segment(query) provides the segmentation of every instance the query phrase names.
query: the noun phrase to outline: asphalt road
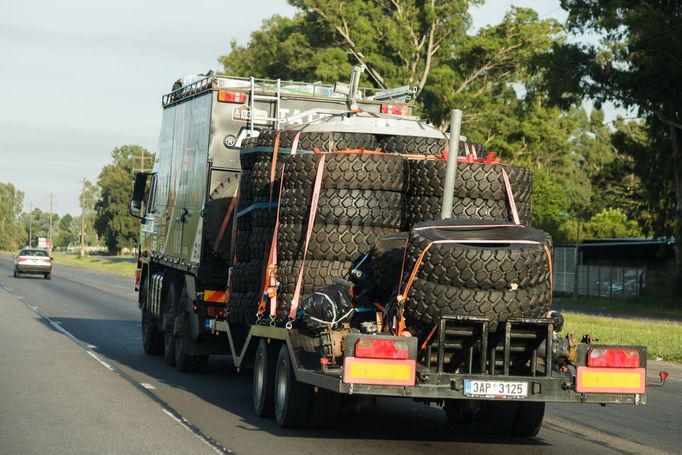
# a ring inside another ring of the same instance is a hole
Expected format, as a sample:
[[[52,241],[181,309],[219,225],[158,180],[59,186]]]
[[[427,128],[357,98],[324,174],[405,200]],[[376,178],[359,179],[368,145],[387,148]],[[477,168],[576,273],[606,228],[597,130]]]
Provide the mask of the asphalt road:
[[[4,349],[0,366],[0,384],[23,381],[23,392],[20,397],[0,386],[0,453],[44,453],[49,434],[36,439],[32,420],[63,435],[74,433],[73,438],[56,438],[48,453],[102,452],[123,453],[160,451],[164,453],[196,453],[209,450],[247,454],[275,453],[326,454],[439,454],[446,453],[495,454],[514,452],[518,454],[555,453],[587,454],[632,453],[679,453],[682,441],[682,365],[649,364],[654,378],[661,367],[672,374],[664,388],[650,388],[648,406],[551,405],[538,438],[520,440],[488,437],[468,428],[454,428],[447,424],[442,410],[406,400],[381,398],[376,406],[362,409],[357,415],[341,417],[332,430],[284,431],[271,419],[256,418],[251,408],[251,371],[237,372],[229,357],[212,357],[207,371],[201,374],[181,374],[166,365],[161,357],[144,356],[141,346],[139,315],[131,280],[56,264],[51,281],[36,277],[12,278],[10,257],[0,255],[0,308],[3,312],[0,327],[0,346],[12,342],[32,349]],[[69,387],[47,386],[31,379],[45,373],[68,376]],[[74,349],[86,354],[74,360]],[[97,406],[102,400],[117,406]],[[60,345],[70,344],[68,356]],[[14,372],[10,365],[25,364]],[[92,443],[107,450],[92,450]],[[11,318],[21,319],[21,323],[10,323]],[[143,446],[133,445],[142,437]],[[89,431],[90,421],[97,431]]]

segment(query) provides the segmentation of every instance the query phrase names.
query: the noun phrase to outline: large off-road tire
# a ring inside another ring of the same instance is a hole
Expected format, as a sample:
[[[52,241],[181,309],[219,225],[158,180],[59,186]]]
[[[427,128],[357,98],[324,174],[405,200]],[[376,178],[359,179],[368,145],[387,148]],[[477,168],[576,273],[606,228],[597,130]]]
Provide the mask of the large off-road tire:
[[[510,401],[487,401],[483,403],[483,407],[477,418],[477,424],[483,432],[497,436],[507,436],[511,433],[515,420],[518,408],[518,403]]]
[[[551,239],[544,231],[506,223],[483,221],[444,220],[417,225],[410,233],[405,262],[402,290],[419,257],[427,248],[408,293],[408,300],[405,310],[406,318],[415,325],[426,324],[431,325],[444,315],[467,315],[487,317],[491,320],[491,329],[495,329],[498,321],[503,321],[511,317],[539,317],[547,311],[551,294],[549,258],[546,251],[551,245]]]
[[[322,179],[322,189],[334,189],[377,190],[402,192],[406,187],[408,170],[406,160],[400,156],[387,154],[378,155],[364,154],[326,154],[324,171]],[[289,156],[285,163],[285,170],[284,189],[290,189],[294,188],[308,190],[313,187],[319,162],[321,155],[315,154]]]
[[[256,292],[260,290],[261,283],[261,279],[263,272],[263,260],[254,260],[246,262],[237,262],[232,268],[231,284],[233,292],[240,293]]]
[[[260,161],[255,163],[253,170],[252,185],[253,185],[252,192],[254,198],[269,198],[270,194],[270,188],[272,187],[273,200],[276,201],[276,197],[279,193],[281,177],[281,172],[286,156],[279,157],[275,165],[275,172],[273,177],[272,174],[272,161]],[[271,183],[271,176],[272,178],[272,186]]]
[[[176,338],[175,345],[175,366],[177,371],[185,373],[195,373],[204,370],[207,366],[209,359],[209,355],[192,355],[186,353],[185,341],[185,337],[189,336],[188,330],[186,329],[187,325],[183,323],[183,332]]]
[[[263,417],[273,417],[275,412],[274,405],[275,371],[277,364],[277,357],[280,345],[275,343],[269,343],[265,340],[261,339],[254,359],[253,380],[253,402],[256,415]]]
[[[354,226],[368,226],[400,229],[403,224],[403,217],[404,194],[393,191],[383,191],[340,189],[321,189],[319,196],[315,218],[315,224],[343,225]],[[286,189],[282,196],[280,210],[280,219],[281,223],[303,224],[308,222],[310,212],[312,196],[310,189]]]
[[[228,309],[228,320],[230,323],[242,325],[252,325],[256,320],[256,316],[261,294],[260,292],[232,293],[230,299]],[[259,283],[261,280],[259,277]]]
[[[307,425],[310,412],[311,401],[313,392],[311,386],[297,381],[295,376],[294,365],[289,355],[287,344],[283,344],[280,349],[277,360],[275,378],[275,395],[274,399],[275,407],[275,416],[278,426],[285,428],[302,428]]]
[[[428,247],[428,256],[422,261],[416,278],[436,284],[441,284],[458,288],[507,290],[511,288],[527,289],[550,281],[550,260],[545,249],[551,247],[551,237],[545,231],[501,223],[488,227],[472,224],[465,226],[458,220],[462,228],[456,231],[433,229],[411,232],[407,254],[406,269],[412,270],[416,258]],[[507,243],[515,241],[538,242],[534,244],[518,243]],[[483,244],[475,244],[476,239],[490,242]],[[459,243],[431,243],[431,242],[454,241]],[[443,225],[448,223],[441,222],[433,225]]]
[[[512,436],[523,437],[533,437],[537,435],[541,428],[545,412],[545,402],[519,402],[518,408],[511,431]]]
[[[393,136],[382,136],[379,140],[378,145],[384,151],[392,153],[418,155],[441,156],[443,150],[447,148],[448,140],[444,137],[438,138],[415,136],[405,136],[395,135]]]
[[[333,132],[309,132],[304,130],[292,130],[282,131],[280,137],[280,146],[286,148],[291,148],[296,135],[300,132],[297,149],[299,151],[313,151],[317,149],[324,152],[330,152],[348,149],[358,149],[363,148],[367,150],[374,150],[377,146],[377,142],[376,138],[373,134],[363,133]]]
[[[464,197],[453,197],[452,218],[461,219],[513,221],[512,213],[507,200],[500,200]],[[405,203],[405,225],[408,229],[420,222],[441,219],[442,196],[409,195]],[[532,220],[530,203],[515,201],[520,223],[526,226],[530,226]]]
[[[490,329],[497,329],[497,323],[512,317],[540,317],[548,310],[551,295],[549,283],[544,283],[530,288],[513,290],[477,289],[458,288],[434,283],[419,279],[415,279],[408,294],[408,300],[405,310],[405,315],[408,320],[432,325],[443,315],[461,315],[486,317],[490,319]]]
[[[168,329],[168,328],[163,331],[164,346],[163,349],[163,353],[166,364],[170,366],[175,366],[176,352],[176,341],[174,333],[172,328]]]
[[[237,184],[238,186],[237,174],[229,174],[232,176],[226,176],[222,182],[216,186],[209,196],[204,209],[203,222],[206,243],[211,249],[212,253],[218,256],[224,263],[229,263],[230,259],[232,223],[234,223],[235,213],[234,210],[227,225],[223,230],[223,233],[219,243],[216,245],[228,208],[232,200]]]
[[[144,353],[148,355],[161,355],[164,351],[164,337],[163,332],[158,330],[156,321],[152,314],[145,309],[142,309],[141,314],[141,322],[142,342]]]
[[[389,296],[393,293],[397,293],[402,272],[405,255],[405,250],[407,243],[408,233],[397,233],[392,235],[384,236],[375,243],[372,251],[371,262],[376,279],[376,287],[378,294],[384,297]]]
[[[246,201],[253,199],[253,170],[250,169],[242,171],[239,180],[239,190],[238,194],[240,199]]]
[[[314,260],[347,261],[355,261],[368,251],[378,239],[400,231],[396,229],[386,228],[381,227],[332,225],[316,224],[313,228],[308,246],[307,259]],[[278,256],[280,260],[291,260],[302,259],[304,250],[307,225],[301,224],[285,224],[280,225],[278,233]]]
[[[531,173],[528,168],[513,166],[494,165],[477,163],[458,163],[457,170],[457,177],[455,181],[454,196],[461,197],[502,200],[506,200],[507,196],[502,173],[503,168],[507,171],[515,202],[529,202],[532,191],[532,182]],[[447,162],[443,160],[409,160],[409,185],[408,192],[412,195],[439,196],[443,195],[446,168]]]

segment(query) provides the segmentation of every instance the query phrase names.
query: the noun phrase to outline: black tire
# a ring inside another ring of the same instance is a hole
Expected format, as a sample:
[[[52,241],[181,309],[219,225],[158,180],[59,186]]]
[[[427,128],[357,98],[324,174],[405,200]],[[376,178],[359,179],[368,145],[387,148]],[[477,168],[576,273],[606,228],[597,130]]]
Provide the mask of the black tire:
[[[165,318],[170,321],[170,324],[164,324],[163,330],[164,346],[163,352],[165,361],[169,366],[175,366],[176,339],[175,336],[174,317],[177,313],[178,305],[180,298],[176,284],[173,280],[169,287],[166,297],[169,317]]]
[[[540,431],[544,417],[545,411],[545,402],[519,402],[518,408],[511,431],[511,435],[519,437],[535,437]]]
[[[272,161],[260,161],[254,164],[252,180],[252,189],[251,191],[254,198],[270,198],[270,182],[272,170]],[[279,157],[275,166],[275,172],[272,187],[273,199],[275,202],[279,193],[281,177],[281,170],[284,165],[284,159],[286,156]]]
[[[13,271],[13,277],[15,278],[19,278],[20,275],[19,274],[16,269],[16,267]]]
[[[309,427],[318,429],[330,427],[334,422],[338,416],[341,405],[341,394],[325,389],[318,388],[316,392],[312,395],[310,414],[308,423]]]
[[[405,256],[405,251],[408,235],[407,233],[396,233],[396,234],[383,237],[376,242],[372,250],[371,262],[376,278],[376,288],[378,293],[383,299],[397,293]]]
[[[174,352],[175,356],[175,367],[178,372],[187,373],[195,373],[204,370],[207,366],[209,359],[209,355],[191,355],[186,353],[185,343],[184,341],[185,337],[189,335],[186,329],[186,324],[183,324],[184,329],[182,334],[175,339],[175,348]]]
[[[247,262],[237,262],[232,268],[231,284],[233,292],[240,293],[256,292],[260,290],[263,273],[263,268],[264,262],[261,260],[254,260]]]
[[[478,415],[477,422],[481,430],[489,434],[497,436],[507,436],[511,433],[515,420],[519,403],[506,401],[486,401],[482,410]]]
[[[419,279],[415,279],[408,294],[408,300],[405,310],[405,316],[408,322],[420,322],[431,326],[443,315],[462,315],[486,317],[490,319],[490,330],[496,330],[498,322],[506,321],[509,317],[525,317],[529,318],[540,317],[548,310],[551,296],[549,283],[544,283],[534,287],[512,291],[508,290],[458,288],[434,283]]]
[[[212,253],[216,255],[226,263],[230,262],[232,224],[234,220],[235,215],[234,211],[231,218],[225,229],[218,245],[215,244],[223,224],[226,213],[231,202],[237,183],[237,173],[228,175],[211,193],[204,209],[203,220],[206,243],[210,248]]]
[[[414,136],[402,136],[397,135],[393,136],[382,136],[379,140],[379,147],[383,150],[390,153],[427,155],[432,156],[441,156],[443,150],[447,148],[447,139],[444,137],[438,138]]]
[[[158,330],[156,320],[146,309],[142,309],[141,314],[141,321],[142,343],[144,353],[148,355],[161,355],[164,351],[164,339],[163,332]]]
[[[51,273],[45,273],[44,275],[44,279],[49,280],[51,280]]]
[[[238,192],[240,200],[245,200],[245,201],[253,199],[253,170],[249,169],[242,172],[239,178],[239,192]]]
[[[403,193],[391,191],[355,190],[345,189],[322,189],[319,196],[315,218],[315,224],[329,224],[355,226],[368,226],[400,229],[403,224],[403,209],[405,197]],[[310,189],[286,189],[282,195],[280,210],[280,219],[281,223],[307,224],[310,212],[312,195]]]
[[[507,221],[513,221],[512,213],[506,200],[501,200],[461,197],[453,197],[452,218],[463,219]],[[436,220],[441,218],[442,196],[433,196],[411,195],[406,198],[405,207],[405,224],[408,229],[420,222]],[[525,226],[530,226],[532,220],[530,204],[525,202],[515,202],[520,223]]]
[[[355,261],[368,251],[382,237],[399,232],[400,230],[380,227],[332,225],[314,225],[308,247],[307,259],[314,260]],[[302,224],[281,224],[278,233],[278,258],[282,260],[291,260],[302,259],[307,226]]]
[[[407,174],[408,170],[406,160],[400,156],[387,154],[378,155],[362,154],[333,154],[326,156],[325,166],[322,181],[322,189],[351,189],[374,190],[403,192],[407,184]],[[286,159],[285,170],[284,188],[311,189],[314,183],[318,165],[321,154],[307,154],[291,156]]]
[[[373,134],[363,133],[329,132],[308,132],[304,130],[292,130],[282,131],[280,137],[280,147],[291,148],[296,135],[300,132],[297,151],[312,151],[316,149],[325,152],[330,152],[349,149],[358,149],[363,148],[367,150],[373,150],[377,148],[377,142],[376,138]]]
[[[238,293],[232,293],[228,308],[228,318],[229,322],[241,325],[252,325],[256,320],[256,316],[261,294],[260,292]]]
[[[275,412],[274,405],[274,395],[275,373],[279,345],[267,342],[263,339],[260,339],[254,361],[253,380],[253,402],[256,415],[263,417],[273,417]]]
[[[454,196],[461,197],[502,200],[507,200],[506,191],[502,174],[503,165],[493,165],[477,163],[458,163],[457,170],[457,177],[455,181]],[[409,160],[409,184],[408,193],[412,195],[437,196],[442,196],[445,178],[446,160]],[[513,166],[505,166],[516,202],[530,202],[530,197],[532,193],[532,182],[531,173],[528,168]]]
[[[236,256],[236,262],[248,262],[251,258],[251,253],[250,255],[251,247],[250,243],[251,231],[249,230],[238,230],[236,235],[235,242],[235,246],[234,253]]]
[[[547,233],[533,228],[518,227],[500,222],[494,227],[479,227],[474,224],[458,231],[433,229],[411,232],[407,254],[406,269],[411,271],[417,258],[430,242],[453,240],[459,243],[432,244],[422,262],[416,277],[434,284],[440,284],[457,288],[507,290],[532,288],[550,281],[549,259],[544,248],[551,246],[551,239]],[[499,241],[499,244],[468,244],[467,241],[477,239]],[[534,241],[538,244],[522,244],[506,243],[512,240]],[[446,225],[448,222],[427,223],[431,226]]]
[[[473,411],[464,406],[464,400],[454,400],[445,400],[444,406],[443,408],[449,423],[455,425],[470,425],[474,423],[476,415]]]
[[[163,333],[164,344],[163,351],[164,358],[167,365],[172,366],[176,366],[176,340],[172,327],[169,329],[165,329]]]
[[[275,417],[278,425],[283,428],[302,428],[307,425],[310,412],[310,408],[312,396],[312,389],[309,385],[298,382],[295,377],[294,366],[289,355],[287,344],[283,344],[280,349],[276,364],[275,383],[274,401],[275,405]]]

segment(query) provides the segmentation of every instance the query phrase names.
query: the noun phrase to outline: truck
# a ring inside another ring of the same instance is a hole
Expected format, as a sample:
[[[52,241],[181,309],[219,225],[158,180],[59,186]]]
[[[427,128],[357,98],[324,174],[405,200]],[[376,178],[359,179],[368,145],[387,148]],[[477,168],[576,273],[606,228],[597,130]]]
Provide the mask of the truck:
[[[286,309],[290,317],[276,317],[277,293],[285,286],[275,279],[276,262],[249,275],[254,282],[266,282],[246,319],[231,318],[238,308],[234,283],[238,218],[253,208],[265,206],[279,215],[280,209],[273,194],[278,147],[285,134],[290,132],[287,153],[295,154],[301,132],[332,138],[332,134],[373,135],[423,151],[436,143],[437,156],[409,158],[447,164],[449,174],[461,162],[488,164],[497,163],[492,156],[479,157],[453,122],[449,135],[411,113],[410,101],[415,91],[409,87],[381,91],[357,88],[362,68],[355,68],[349,84],[314,84],[207,74],[182,80],[162,99],[163,115],[158,151],[152,171],[137,173],[129,213],[140,219],[141,233],[136,277],[144,353],[163,356],[169,364],[184,372],[200,371],[212,355],[231,355],[237,368],[253,368],[253,408],[259,416],[274,416],[280,426],[289,428],[328,425],[344,402],[371,401],[379,397],[402,397],[442,406],[450,421],[457,424],[476,422],[495,434],[534,437],[541,427],[547,402],[645,405],[647,400],[645,346],[613,346],[594,343],[590,337],[562,336],[563,316],[557,312],[547,311],[501,316],[478,311],[487,305],[481,302],[474,313],[437,314],[419,336],[418,330],[404,327],[407,292],[387,297],[396,305],[373,302],[361,308],[350,302],[351,314],[366,313],[356,325],[341,317],[312,330],[300,321],[311,316],[297,307],[299,296]],[[241,154],[271,153],[270,198],[244,209],[240,206]],[[348,276],[330,278],[327,283],[353,301],[360,285]],[[303,216],[312,226],[319,190],[311,187],[305,196],[313,199]],[[300,268],[302,276],[312,231],[299,238],[305,245]],[[447,223],[411,229],[458,230]],[[310,145],[308,158],[320,159],[326,152]],[[381,154],[361,148],[336,153]],[[442,194],[453,194],[454,178],[450,178]],[[269,135],[269,147],[258,146],[257,138]],[[551,252],[543,245],[550,263],[549,289],[551,293]],[[324,288],[318,294],[330,301],[334,300]],[[519,226],[517,210],[511,197],[512,211]],[[442,154],[445,142],[454,153]],[[458,157],[462,142],[467,156]],[[550,305],[543,295],[542,308]],[[519,284],[508,284],[512,293]]]

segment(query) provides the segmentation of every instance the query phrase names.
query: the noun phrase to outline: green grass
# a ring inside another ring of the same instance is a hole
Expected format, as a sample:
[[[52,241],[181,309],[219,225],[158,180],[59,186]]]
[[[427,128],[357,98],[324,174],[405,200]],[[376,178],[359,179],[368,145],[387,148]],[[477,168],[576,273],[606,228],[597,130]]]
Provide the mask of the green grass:
[[[119,257],[113,256],[86,256],[81,258],[77,255],[57,252],[53,252],[54,263],[58,265],[65,265],[85,268],[127,277],[133,277],[137,265],[133,262],[118,262],[114,261]]]
[[[646,295],[643,295],[636,299],[596,298],[595,297],[574,299],[555,299],[556,304],[577,311],[584,310],[606,314],[627,315],[646,317],[672,319],[682,321],[682,304],[671,303],[665,300],[652,298]]]
[[[579,338],[586,334],[598,338],[598,342],[608,344],[638,345],[647,346],[649,359],[661,359],[673,362],[682,362],[682,322],[644,319],[629,319],[604,316],[596,316],[566,311],[564,312],[565,320],[564,333],[572,332]]]

